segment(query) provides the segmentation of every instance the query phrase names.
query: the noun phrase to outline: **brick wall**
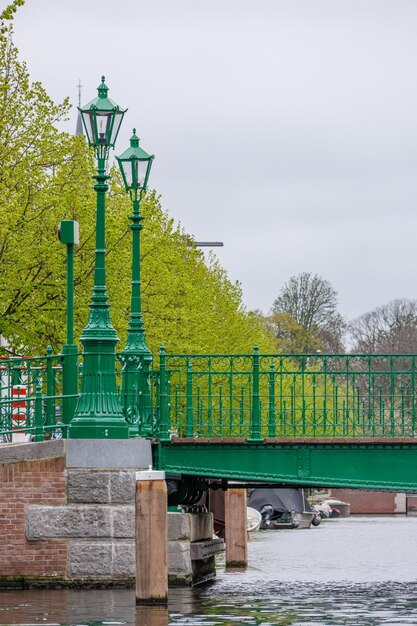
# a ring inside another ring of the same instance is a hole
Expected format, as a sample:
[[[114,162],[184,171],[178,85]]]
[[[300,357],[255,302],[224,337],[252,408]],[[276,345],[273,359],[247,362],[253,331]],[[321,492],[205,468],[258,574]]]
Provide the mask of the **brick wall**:
[[[404,494],[393,492],[381,492],[368,490],[336,489],[331,489],[331,497],[347,502],[351,504],[351,514],[391,514],[398,513],[403,514],[406,512],[405,503],[405,498]]]
[[[66,576],[67,564],[67,544],[66,540],[29,542],[26,538],[25,529],[25,510],[27,505],[36,504],[58,505],[66,503],[65,458],[61,457],[0,464],[0,576],[28,575],[33,576]]]

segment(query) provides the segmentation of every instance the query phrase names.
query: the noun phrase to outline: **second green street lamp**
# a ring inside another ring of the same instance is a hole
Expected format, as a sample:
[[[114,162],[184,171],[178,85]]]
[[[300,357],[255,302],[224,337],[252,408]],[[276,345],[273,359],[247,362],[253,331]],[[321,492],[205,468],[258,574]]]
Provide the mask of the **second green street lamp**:
[[[125,414],[129,423],[130,435],[150,436],[152,428],[152,409],[150,387],[150,368],[153,360],[152,355],[146,343],[144,325],[142,316],[141,295],[140,233],[143,227],[143,217],[140,213],[140,202],[146,190],[154,155],[150,155],[139,146],[139,139],[134,128],[130,143],[130,147],[117,158],[126,190],[129,194],[133,204],[133,213],[130,217],[132,234],[132,273],[131,306],[130,316],[126,346],[119,356],[123,366],[122,373],[122,392]]]

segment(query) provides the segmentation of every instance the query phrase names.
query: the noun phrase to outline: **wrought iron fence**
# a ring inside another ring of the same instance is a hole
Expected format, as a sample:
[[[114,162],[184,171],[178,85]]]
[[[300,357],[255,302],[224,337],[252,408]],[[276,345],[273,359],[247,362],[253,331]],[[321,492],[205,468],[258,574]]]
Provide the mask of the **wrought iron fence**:
[[[20,356],[16,357],[0,356],[0,443],[7,443],[15,441],[40,441],[51,438],[66,438],[68,434],[68,426],[74,414],[82,372],[81,354],[66,354],[52,355],[52,349],[48,349],[46,355],[41,357]],[[131,394],[123,393],[123,364],[117,354],[116,359],[116,378],[119,395],[129,427],[130,436],[150,436],[156,434],[156,414],[158,393],[159,373],[152,371],[148,373],[144,386],[149,386],[149,394],[144,394],[143,387],[133,385]],[[65,387],[65,371],[73,376],[71,383]],[[74,358],[77,362],[74,382],[73,372]],[[70,387],[73,393],[67,392]]]
[[[159,413],[159,427],[162,439],[174,436],[185,437],[242,437],[254,440],[265,438],[320,437],[414,437],[416,430],[416,355],[326,355],[322,354],[302,355],[260,355],[256,348],[253,354],[239,355],[174,355],[162,353],[162,386],[166,389]]]
[[[72,400],[72,405],[74,396],[63,395],[63,368],[65,356],[61,355],[53,355],[49,348],[46,355],[41,357],[12,357],[0,356],[0,441],[4,442],[30,440],[41,441],[45,438],[61,438],[66,436],[68,417],[67,403]]]
[[[203,438],[237,438],[259,441],[265,438],[329,437],[365,438],[416,437],[416,391],[417,355],[262,355],[256,348],[252,354],[234,355],[185,355],[167,354],[161,349],[158,366],[147,374],[146,385],[132,385],[130,394],[122,395],[122,366],[117,360],[117,375],[120,394],[131,436],[153,436],[166,441],[174,437]],[[71,416],[69,410],[77,396],[63,394],[63,375],[66,355],[53,355],[49,349],[44,357],[0,357],[0,441],[25,438],[39,441],[49,437],[66,437]]]

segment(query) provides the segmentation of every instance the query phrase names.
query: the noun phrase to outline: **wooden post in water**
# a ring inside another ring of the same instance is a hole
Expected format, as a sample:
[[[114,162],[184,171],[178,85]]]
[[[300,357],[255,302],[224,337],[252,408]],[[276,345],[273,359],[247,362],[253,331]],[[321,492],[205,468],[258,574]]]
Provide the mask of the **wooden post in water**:
[[[136,604],[167,604],[168,596],[168,569],[167,546],[167,490],[164,471],[153,471],[150,467],[148,471],[136,472],[136,507],[135,524],[136,550]]]
[[[225,531],[226,553],[226,567],[233,568],[245,568],[247,565],[247,537],[246,514],[246,489],[239,489],[229,488],[225,493]]]

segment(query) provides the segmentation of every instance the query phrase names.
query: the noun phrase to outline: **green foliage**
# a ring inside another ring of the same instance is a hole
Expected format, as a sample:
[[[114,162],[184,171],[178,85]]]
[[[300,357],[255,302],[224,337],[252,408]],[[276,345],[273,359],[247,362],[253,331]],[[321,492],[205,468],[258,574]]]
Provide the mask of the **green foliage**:
[[[206,263],[203,253],[190,243],[190,237],[162,209],[159,198],[155,192],[149,192],[141,204],[141,211],[145,217],[142,235],[142,278],[143,312],[149,347],[154,353],[163,342],[171,352],[194,352],[251,351],[254,343],[259,342],[266,351],[273,345],[260,322],[244,310],[240,285],[230,282],[225,271],[213,257]],[[130,212],[130,205],[127,199],[119,175],[113,172],[112,189],[108,203],[108,225],[110,233],[120,233],[119,242],[114,241],[113,246],[117,246],[117,254],[108,254],[108,285],[111,302],[117,302],[117,307],[113,307],[112,320],[124,340],[130,302],[130,279],[131,249],[126,217]],[[120,219],[120,206],[127,202],[127,210],[118,229],[117,223]],[[126,276],[123,282],[119,279],[124,271]]]
[[[38,338],[40,334],[47,343],[55,324],[55,305],[61,294],[57,288],[58,277],[57,270],[63,263],[62,250],[56,243],[56,231],[58,223],[65,215],[61,198],[61,182],[77,160],[88,158],[84,147],[73,138],[56,130],[55,123],[68,115],[69,109],[68,101],[56,106],[39,83],[30,83],[26,65],[18,61],[16,49],[7,35],[0,34],[0,183],[0,283],[1,287],[0,308],[0,332],[15,346],[19,345],[30,348],[39,346]]]
[[[264,318],[266,324],[276,338],[279,351],[285,354],[314,353],[324,350],[324,343],[312,332],[308,330],[294,319],[290,314],[282,311],[277,311]]]
[[[74,219],[80,222],[80,242],[75,255],[75,336],[79,337],[88,317],[88,306],[93,282],[95,235],[95,194],[92,187],[95,163],[83,137],[73,137],[56,129],[56,123],[69,117],[69,101],[55,105],[39,82],[31,83],[26,65],[22,63],[7,31],[6,24],[22,1],[16,0],[1,14],[0,48],[0,333],[7,341],[11,351],[42,353],[48,343],[57,351],[65,340],[65,247],[57,241],[57,226],[62,219]],[[273,344],[268,331],[257,318],[244,310],[240,285],[229,282],[226,273],[213,257],[206,263],[203,254],[190,243],[190,238],[162,209],[158,195],[151,191],[143,200],[141,209],[146,219],[142,233],[142,266],[143,310],[149,347],[155,352],[161,342],[172,352],[250,351],[256,341],[264,351],[271,351]],[[107,279],[113,324],[124,342],[129,317],[131,272],[131,234],[129,229],[130,201],[123,188],[119,173],[112,169],[107,208]]]
[[[18,8],[25,4],[25,0],[13,0],[11,4],[10,4],[4,9],[0,15],[0,33],[3,34],[7,31],[8,27],[7,22],[13,20],[15,14]]]

